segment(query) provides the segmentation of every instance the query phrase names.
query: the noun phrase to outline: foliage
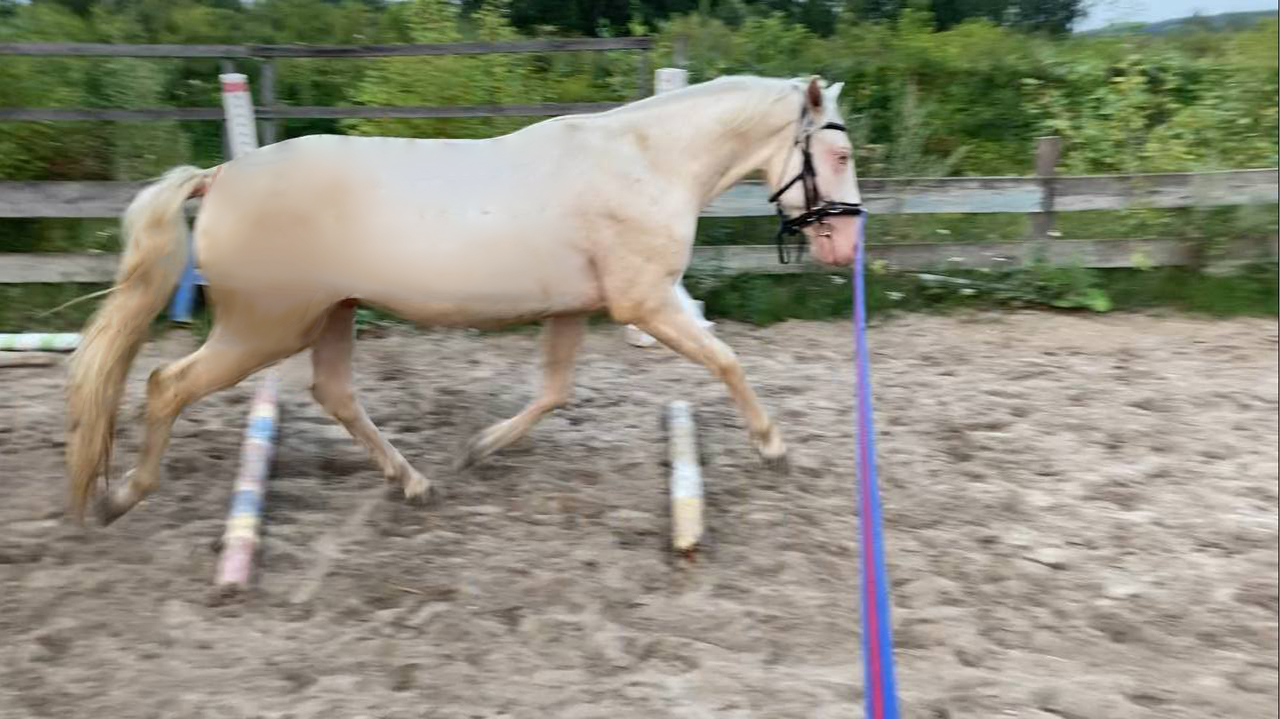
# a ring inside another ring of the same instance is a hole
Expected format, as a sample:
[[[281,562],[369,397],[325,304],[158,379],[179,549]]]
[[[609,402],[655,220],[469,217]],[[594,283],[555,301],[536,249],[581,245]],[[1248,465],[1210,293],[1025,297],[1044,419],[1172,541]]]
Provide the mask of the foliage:
[[[527,55],[495,55],[491,56],[454,56],[382,59],[374,61],[355,88],[352,98],[358,105],[478,105],[532,103],[543,101],[545,85]],[[413,0],[405,4],[401,16],[407,27],[407,41],[416,43],[455,42],[465,39],[489,41],[511,40],[518,36],[503,14],[490,7],[482,7],[473,12],[465,27],[455,5],[447,0]],[[528,121],[521,118],[478,118],[453,121],[391,119],[357,120],[343,126],[353,133],[371,135],[481,137],[507,132]]]
[[[545,3],[533,0],[411,0],[386,4],[367,0],[67,0],[35,0],[0,12],[0,40],[13,41],[359,43],[496,39],[584,32],[556,12],[608,20],[590,33],[657,33],[659,47],[652,63],[669,64],[681,45],[694,82],[732,72],[795,76],[817,72],[847,82],[842,102],[859,136],[859,167],[863,175],[945,174],[980,175],[1029,173],[1034,137],[1059,132],[1066,140],[1063,169],[1073,172],[1201,170],[1276,165],[1277,110],[1276,25],[1273,18],[1232,32],[1201,29],[1157,35],[1109,34],[1059,39],[1016,31],[1015,14],[1060,12],[1054,0],[851,0],[843,5],[829,33],[798,21],[811,3],[776,0],[626,2],[609,0]],[[476,104],[619,100],[637,93],[634,53],[587,53],[343,60],[277,60],[277,95],[283,104]],[[15,179],[98,179],[143,177],[178,159],[210,164],[221,157],[221,140],[216,123],[151,124],[102,130],[90,123],[7,123],[0,140],[0,177]],[[217,62],[212,60],[110,60],[1,57],[0,105],[120,107],[217,105]],[[286,133],[342,132],[471,137],[513,130],[532,118],[442,120],[289,121]],[[256,82],[257,66],[240,67]]]
[[[1193,23],[1159,34],[1119,31],[1066,37],[1060,33],[1081,4],[1068,0],[539,0],[34,0],[0,0],[0,42],[47,41],[211,43],[381,43],[511,39],[523,36],[654,34],[658,42],[647,67],[672,64],[679,52],[695,82],[730,73],[800,76],[816,73],[847,82],[841,99],[854,137],[860,176],[1030,174],[1036,136],[1057,133],[1065,139],[1061,170],[1070,173],[1196,171],[1277,165],[1277,25],[1274,17],[1223,27]],[[287,105],[482,105],[506,103],[618,101],[643,92],[634,52],[349,60],[276,60],[278,101]],[[219,123],[6,123],[0,133],[0,180],[143,179],[181,161],[210,166],[223,158]],[[30,58],[0,56],[0,107],[185,107],[218,105],[217,60]],[[1234,236],[1274,234],[1277,220],[1274,207],[1062,213],[1057,226],[1070,237],[1209,237],[1209,256]],[[1114,283],[1091,271],[1036,266],[1009,277],[976,277],[977,298],[1101,309],[1125,304]],[[1020,239],[1028,232],[1024,215],[877,216],[872,237],[889,242]],[[477,138],[513,130],[537,118],[484,118],[439,120],[289,120],[284,136],[323,132]],[[713,296],[733,313],[766,318],[796,312],[798,287],[815,293],[809,313],[837,312],[822,296],[842,289],[826,280],[737,279]],[[117,228],[94,220],[0,220],[0,248],[7,250],[115,249]],[[735,218],[701,222],[699,243],[769,242],[771,219]],[[949,284],[912,289],[930,302],[973,300]],[[241,61],[238,67],[260,88],[257,64]],[[1155,272],[1131,282],[1153,293]]]
[[[1276,24],[1273,20],[1229,37],[1226,42],[1203,46],[1195,35],[1185,38],[1186,48],[1125,47],[1103,40],[1096,42],[1095,53],[1063,52],[1065,62],[1055,63],[1042,76],[1022,79],[1042,130],[1063,136],[1067,143],[1062,162],[1065,170],[1075,172],[1109,172],[1201,170],[1274,165],[1277,152],[1277,119]]]
[[[1229,276],[1209,276],[1188,268],[1082,270],[1078,268],[1030,268],[1002,273],[960,272],[944,278],[913,273],[880,273],[868,269],[866,278],[868,315],[904,312],[1038,307],[1065,311],[1088,312],[1170,309],[1213,317],[1253,316],[1275,318],[1279,301],[1276,264],[1248,266]],[[787,319],[815,319],[848,318],[851,314],[851,285],[842,275],[743,275],[716,281],[706,279],[690,284],[691,294],[705,302],[707,317],[766,325]],[[1070,288],[1090,290],[1071,302]]]

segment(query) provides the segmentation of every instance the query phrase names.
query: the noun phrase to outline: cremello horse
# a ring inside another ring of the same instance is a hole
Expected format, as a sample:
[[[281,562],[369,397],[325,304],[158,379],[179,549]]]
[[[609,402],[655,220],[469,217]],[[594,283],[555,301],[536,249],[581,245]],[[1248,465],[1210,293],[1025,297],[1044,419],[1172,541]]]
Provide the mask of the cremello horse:
[[[355,397],[352,380],[353,317],[358,303],[378,306],[423,326],[484,327],[533,320],[544,322],[544,380],[539,394],[522,412],[481,432],[471,443],[463,463],[478,460],[524,436],[545,413],[566,403],[587,315],[604,310],[615,322],[633,324],[684,356],[703,364],[722,380],[739,407],[755,447],[766,461],[782,462],[787,452],[781,434],[752,391],[733,352],[685,311],[674,288],[689,262],[698,215],[706,203],[749,174],[762,172],[790,229],[804,233],[816,260],[847,266],[853,259],[860,195],[836,100],[842,85],[819,80],[726,77],[638,101],[604,113],[551,118],[507,135],[480,140],[310,136],[273,144],[214,168],[176,167],[138,194],[123,215],[126,244],[114,290],[90,322],[70,366],[67,448],[71,515],[80,522],[94,494],[105,524],[132,508],[156,487],[173,421],[187,405],[308,347],[313,351],[313,397],[366,448],[386,477],[412,501],[426,496],[430,483],[381,435]],[[121,485],[106,486],[114,424],[126,374],[155,317],[168,301],[188,258],[182,206],[191,197],[203,197],[193,242],[216,322],[205,344],[192,354],[149,374],[144,433],[136,468]]]

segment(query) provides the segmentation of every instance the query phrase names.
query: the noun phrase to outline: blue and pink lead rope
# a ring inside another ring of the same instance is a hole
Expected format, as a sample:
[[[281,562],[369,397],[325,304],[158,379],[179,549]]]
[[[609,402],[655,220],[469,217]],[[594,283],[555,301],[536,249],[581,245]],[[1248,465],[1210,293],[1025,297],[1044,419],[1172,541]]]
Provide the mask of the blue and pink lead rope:
[[[895,676],[887,574],[885,564],[881,509],[877,479],[875,444],[870,375],[870,365],[866,334],[866,310],[864,276],[865,224],[865,212],[857,217],[856,251],[853,272],[854,345],[856,369],[857,479],[857,501],[860,542],[862,631],[865,690],[865,715],[867,719],[898,719],[899,715]]]

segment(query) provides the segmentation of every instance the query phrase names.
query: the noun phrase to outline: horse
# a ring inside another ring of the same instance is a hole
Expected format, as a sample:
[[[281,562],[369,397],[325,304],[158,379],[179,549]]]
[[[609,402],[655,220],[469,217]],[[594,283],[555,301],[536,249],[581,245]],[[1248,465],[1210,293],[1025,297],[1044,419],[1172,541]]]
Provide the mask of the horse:
[[[617,324],[633,324],[679,354],[710,369],[734,399],[755,449],[767,464],[785,467],[787,448],[779,428],[758,399],[732,349],[699,323],[681,303],[677,287],[690,259],[697,220],[706,203],[749,175],[763,175],[785,233],[794,234],[822,264],[848,267],[854,258],[861,199],[838,99],[842,86],[815,75],[806,78],[722,77],[597,113],[553,117],[504,135],[470,140],[311,135],[271,144],[212,168],[176,166],[136,194],[122,215],[125,246],[112,290],[85,326],[82,342],[68,362],[66,446],[68,513],[81,525],[91,500],[104,527],[124,514],[155,489],[174,420],[189,404],[310,347],[314,399],[365,448],[394,490],[412,503],[424,500],[432,486],[373,425],[352,389],[354,318],[359,304],[383,309],[420,326],[488,328],[533,321],[542,322],[542,380],[534,399],[518,413],[481,431],[470,441],[457,465],[470,466],[524,436],[545,415],[569,401],[574,363],[589,314],[604,313]],[[151,372],[146,385],[144,436],[134,468],[114,487],[107,478],[118,406],[129,368],[193,253],[203,275],[214,323],[206,341],[194,353]],[[201,198],[190,244],[186,238],[184,204]]]

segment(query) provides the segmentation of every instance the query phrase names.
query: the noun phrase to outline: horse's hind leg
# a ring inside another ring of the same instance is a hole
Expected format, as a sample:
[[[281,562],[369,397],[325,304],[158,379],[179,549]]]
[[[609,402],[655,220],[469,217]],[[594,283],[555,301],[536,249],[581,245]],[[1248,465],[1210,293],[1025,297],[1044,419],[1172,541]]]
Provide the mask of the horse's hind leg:
[[[185,407],[214,392],[236,384],[256,370],[295,353],[307,344],[310,332],[308,328],[314,326],[314,314],[303,307],[285,315],[273,315],[271,321],[253,320],[233,302],[228,302],[206,342],[198,350],[184,358],[152,372],[147,383],[145,433],[136,468],[128,474],[127,481],[103,497],[99,508],[102,524],[109,524],[125,513],[153,491],[159,480],[161,461],[169,441],[173,422]]]
[[[638,327],[681,355],[705,365],[723,381],[746,421],[753,444],[762,458],[773,466],[785,466],[787,448],[776,425],[761,405],[733,351],[682,307],[674,288],[662,302],[642,312],[634,321]]]
[[[511,418],[491,426],[472,439],[459,463],[460,467],[469,466],[518,440],[529,432],[543,415],[567,403],[571,390],[574,361],[583,337],[586,321],[584,316],[564,316],[551,318],[545,322],[543,331],[544,379],[540,394],[518,414]]]
[[[428,480],[412,468],[402,455],[386,440],[369,418],[355,396],[352,375],[352,359],[356,302],[342,302],[330,312],[312,349],[313,369],[312,394],[327,412],[343,425],[356,440],[365,447],[389,481],[402,487],[406,500],[424,500],[429,488]]]

